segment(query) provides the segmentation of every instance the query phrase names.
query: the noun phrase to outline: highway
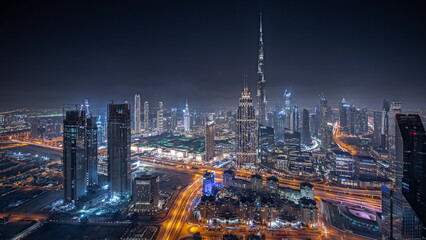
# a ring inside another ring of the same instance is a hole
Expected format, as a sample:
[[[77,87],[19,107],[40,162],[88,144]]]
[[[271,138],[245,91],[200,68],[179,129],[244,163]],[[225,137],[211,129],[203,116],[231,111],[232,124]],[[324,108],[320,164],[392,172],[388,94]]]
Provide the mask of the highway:
[[[201,189],[202,183],[201,178],[199,178],[191,184],[182,191],[178,198],[175,202],[175,204],[172,209],[168,210],[172,212],[168,214],[167,219],[163,223],[161,227],[160,231],[156,239],[161,239],[170,240],[179,239],[180,234],[186,222],[186,218],[191,212],[191,208],[189,207],[198,195]]]
[[[53,145],[46,145],[45,143],[36,141],[31,141],[29,140],[25,141],[14,139],[12,139],[10,140],[16,143],[19,143],[24,144],[37,146],[41,147],[48,148],[55,150],[59,150],[62,151],[62,147],[60,147]]]
[[[10,149],[11,148],[20,147],[28,145],[28,144],[23,143],[11,142],[11,144],[9,145],[2,146],[1,145],[0,150]],[[8,142],[7,142],[3,142],[1,143],[8,144]]]

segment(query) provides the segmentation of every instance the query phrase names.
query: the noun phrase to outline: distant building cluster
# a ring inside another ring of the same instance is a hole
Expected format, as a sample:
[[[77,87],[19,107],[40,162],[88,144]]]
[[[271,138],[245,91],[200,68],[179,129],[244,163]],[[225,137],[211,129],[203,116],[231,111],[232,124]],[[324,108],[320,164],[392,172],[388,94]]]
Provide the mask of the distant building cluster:
[[[62,135],[63,127],[61,120],[57,117],[55,118],[36,118],[32,119],[30,126],[30,137],[34,139],[38,139],[42,140],[49,139],[53,139],[61,136]]]
[[[331,179],[335,182],[339,184],[353,187],[370,188],[379,188],[383,185],[391,186],[391,181],[383,177],[380,172],[379,163],[376,159],[370,156],[366,155],[352,155],[351,153],[338,150],[333,150],[332,155],[333,163],[331,175]]]

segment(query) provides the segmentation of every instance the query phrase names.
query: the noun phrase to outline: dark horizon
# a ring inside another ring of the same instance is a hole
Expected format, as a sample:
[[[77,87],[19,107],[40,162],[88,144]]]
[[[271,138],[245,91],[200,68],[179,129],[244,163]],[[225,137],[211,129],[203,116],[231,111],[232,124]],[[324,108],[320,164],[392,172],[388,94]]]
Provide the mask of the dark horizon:
[[[160,100],[167,106],[184,107],[185,99],[189,99],[190,107],[198,109],[237,106],[243,83],[243,75],[248,75],[250,90],[255,99],[259,16],[259,12],[263,12],[266,92],[269,110],[273,108],[285,89],[291,89],[293,93],[293,102],[301,107],[312,107],[319,104],[319,94],[323,91],[331,106],[336,106],[343,97],[358,107],[380,108],[384,98],[393,101],[402,101],[404,109],[424,109],[426,98],[424,91],[426,87],[426,36],[424,23],[426,19],[419,2],[410,4],[394,1],[383,3],[377,1],[365,3],[336,2],[284,3],[277,1],[260,2],[256,1],[216,2],[210,5],[199,2],[128,3],[124,4],[73,2],[62,3],[52,2],[31,2],[24,4],[14,2],[3,4],[1,25],[3,36],[0,40],[0,76],[3,90],[0,96],[0,110],[26,107],[49,108],[60,108],[64,105],[79,103],[87,97],[95,108],[105,108],[112,98],[117,101],[126,100],[133,104],[133,95],[139,92],[143,101],[148,100],[151,106],[156,106]]]

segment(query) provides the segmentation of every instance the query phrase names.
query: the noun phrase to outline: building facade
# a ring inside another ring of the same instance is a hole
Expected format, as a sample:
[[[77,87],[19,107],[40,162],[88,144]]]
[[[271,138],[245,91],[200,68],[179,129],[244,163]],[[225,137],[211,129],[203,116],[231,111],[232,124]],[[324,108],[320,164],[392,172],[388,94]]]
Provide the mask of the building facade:
[[[260,124],[259,123],[258,136],[259,157],[259,158],[261,162],[268,162],[274,149],[275,145],[275,135],[274,128]]]
[[[157,130],[159,134],[163,133],[165,128],[164,127],[164,114],[163,103],[161,102],[159,102],[159,108],[157,112]]]
[[[86,139],[86,115],[85,111],[80,111],[76,110],[74,111],[66,111],[64,118],[63,145],[63,155],[64,189],[64,201],[74,203],[87,194],[87,162]]]
[[[301,138],[302,144],[309,145],[311,145],[312,141],[310,129],[309,118],[309,112],[307,109],[303,109],[302,118],[302,125]]]
[[[141,119],[141,99],[139,94],[135,94],[134,99],[134,123],[133,121],[134,127],[134,132],[136,133],[140,133],[141,131],[142,124]]]
[[[98,184],[98,132],[98,128],[96,120],[96,118],[92,116],[91,116],[87,118],[86,139],[87,154],[88,170],[88,184],[90,185],[94,185]]]
[[[154,210],[158,209],[159,205],[159,176],[144,175],[134,178],[133,188],[133,192],[132,197],[135,210]]]
[[[236,135],[236,145],[237,165],[240,167],[246,165],[254,165],[257,161],[257,127],[258,129],[257,121],[255,115],[255,110],[253,105],[253,101],[248,90],[248,87],[245,86],[241,96],[239,100],[239,104],[237,112],[236,126],[237,128]]]
[[[150,129],[150,118],[149,113],[150,115],[149,110],[149,103],[150,102],[146,101],[144,103],[144,129],[145,131],[149,131]]]
[[[264,48],[263,37],[262,15],[260,15],[260,20],[259,39],[258,60],[257,73],[258,77],[257,86],[257,99],[258,113],[259,111],[258,117],[259,123],[265,125],[267,124],[266,113],[267,102],[266,97],[266,87],[265,89],[266,81],[264,75],[264,53],[263,46]]]
[[[215,153],[215,140],[214,142],[215,136],[215,125],[214,121],[210,121],[206,123],[206,127],[205,144],[205,160],[208,161],[212,159],[214,157]]]
[[[206,196],[212,196],[213,194],[214,184],[215,182],[214,177],[214,173],[212,172],[208,172],[204,174],[203,179],[203,195]]]
[[[420,116],[415,114],[406,115],[402,114],[396,114],[397,133],[396,134],[396,165],[399,166],[396,170],[396,189],[397,191],[401,190],[404,197],[420,220],[423,224],[422,238],[426,238],[426,133],[423,125]]]
[[[109,186],[112,194],[124,196],[131,194],[131,155],[130,151],[131,135],[130,105],[126,103],[122,104],[115,104],[113,103],[108,105],[108,144],[107,148],[108,156],[108,172]]]
[[[190,132],[191,130],[191,117],[189,108],[188,101],[186,101],[186,104],[184,112],[184,131],[186,132]]]

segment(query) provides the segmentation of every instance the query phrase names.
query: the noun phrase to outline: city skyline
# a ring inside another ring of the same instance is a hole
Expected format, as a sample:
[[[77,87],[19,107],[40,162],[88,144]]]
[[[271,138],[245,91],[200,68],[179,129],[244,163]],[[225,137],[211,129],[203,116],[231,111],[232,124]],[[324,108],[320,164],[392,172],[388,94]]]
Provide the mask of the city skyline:
[[[94,108],[99,108],[111,100],[131,100],[135,93],[140,93],[145,100],[152,102],[177,103],[183,106],[186,98],[190,101],[193,109],[235,106],[242,75],[248,75],[248,81],[251,91],[255,92],[257,77],[256,66],[259,23],[259,13],[263,12],[263,30],[267,100],[269,109],[273,108],[276,102],[281,101],[284,89],[291,89],[295,101],[301,107],[317,105],[319,93],[324,93],[332,107],[344,97],[358,106],[380,109],[383,97],[392,101],[402,101],[406,109],[423,108],[426,99],[420,92],[425,87],[423,64],[425,33],[415,23],[422,19],[419,10],[400,3],[391,2],[383,6],[378,1],[369,4],[357,3],[340,3],[331,8],[317,3],[306,4],[244,1],[224,4],[225,8],[195,4],[186,9],[169,2],[170,9],[158,3],[127,5],[106,4],[101,6],[92,5],[57,3],[50,5],[38,3],[32,6],[41,11],[32,12],[31,5],[9,5],[2,25],[7,33],[2,41],[1,76],[9,91],[2,94],[0,108],[6,110],[17,107],[61,107],[65,104],[79,102],[79,99],[90,98]],[[80,6],[87,7],[78,16],[73,13]],[[19,48],[24,44],[31,39],[31,47]],[[158,96],[161,91],[168,91],[167,96]],[[403,82],[405,91],[397,87]],[[56,9],[56,13],[49,12],[50,7]],[[386,7],[386,11],[380,11],[378,7]],[[140,14],[134,9],[145,9]],[[298,13],[310,12],[300,17]],[[118,13],[114,12],[116,7],[120,7]],[[92,17],[91,10],[98,13]]]
[[[0,238],[35,240],[62,237],[68,239],[145,239],[156,240],[193,239],[252,240],[315,239],[319,240],[350,239],[426,240],[426,97],[425,93],[426,33],[422,20],[426,17],[416,3],[388,2],[322,2],[239,1],[181,2],[164,1],[124,3],[51,2],[8,3],[0,25],[5,37],[0,38],[0,76],[2,80],[0,101]]]

